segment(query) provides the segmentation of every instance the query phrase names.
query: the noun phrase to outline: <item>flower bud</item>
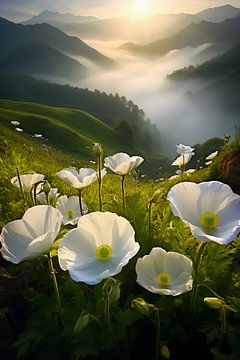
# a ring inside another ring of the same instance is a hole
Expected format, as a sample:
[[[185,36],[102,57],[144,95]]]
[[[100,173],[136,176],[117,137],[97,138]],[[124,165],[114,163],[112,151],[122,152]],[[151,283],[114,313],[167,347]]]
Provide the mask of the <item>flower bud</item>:
[[[119,281],[114,279],[115,278],[108,278],[105,282],[103,286],[103,293],[105,297],[108,297],[110,303],[113,303],[118,301],[120,297],[120,283]]]
[[[42,184],[42,188],[45,194],[48,194],[50,191],[51,187],[49,183],[47,182],[49,181],[44,181],[43,186]]]
[[[165,189],[161,188],[157,190],[156,190],[153,195],[150,201],[153,203],[159,203],[161,200],[164,194],[164,190]]]
[[[143,298],[137,298],[133,300],[131,304],[132,308],[133,308],[140,313],[145,316],[147,316],[151,315],[151,314],[155,308],[153,304],[150,304],[146,302]]]
[[[162,345],[160,349],[160,353],[163,358],[166,359],[170,359],[170,353],[169,349],[167,345]]]
[[[100,143],[94,143],[93,148],[93,153],[98,157],[102,156],[103,155],[103,151],[102,146]]]
[[[216,309],[220,309],[222,308],[224,304],[223,303],[219,298],[215,297],[206,297],[205,296],[204,301],[210,308]]]

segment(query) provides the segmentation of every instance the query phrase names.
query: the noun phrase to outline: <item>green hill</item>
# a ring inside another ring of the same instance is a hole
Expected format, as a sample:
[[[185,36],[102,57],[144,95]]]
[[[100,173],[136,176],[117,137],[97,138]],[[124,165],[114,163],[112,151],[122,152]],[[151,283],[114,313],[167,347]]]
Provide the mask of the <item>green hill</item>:
[[[42,134],[46,142],[58,149],[62,150],[69,154],[73,155],[78,158],[91,159],[91,153],[89,149],[94,142],[98,142],[103,143],[106,153],[110,153],[118,151],[123,148],[127,151],[132,152],[136,152],[136,148],[123,144],[119,139],[117,132],[109,126],[105,124],[95,117],[84,111],[65,108],[52,107],[28,102],[20,102],[16,101],[0,100],[0,109],[1,123],[7,126],[14,126],[9,123],[12,119],[20,122],[20,126],[28,135],[38,134]]]
[[[129,141],[146,153],[158,155],[161,150],[161,139],[157,126],[147,121],[143,110],[131,101],[122,96],[110,94],[96,90],[92,91],[67,85],[51,84],[46,81],[35,79],[31,76],[11,74],[13,75],[4,74],[0,74],[0,98],[12,100],[16,100],[29,101],[46,105],[71,108],[83,110],[93,115],[109,126],[117,129],[120,136],[124,142]],[[127,134],[132,138],[126,138],[126,131],[122,131],[125,123],[129,126]]]

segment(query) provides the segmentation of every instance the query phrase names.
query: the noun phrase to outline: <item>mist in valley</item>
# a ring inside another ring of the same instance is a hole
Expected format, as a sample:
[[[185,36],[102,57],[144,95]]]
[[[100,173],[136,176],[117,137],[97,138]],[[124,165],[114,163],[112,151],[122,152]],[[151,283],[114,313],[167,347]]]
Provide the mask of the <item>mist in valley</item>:
[[[219,109],[215,106],[211,106],[211,102],[209,98],[207,103],[198,97],[198,93],[204,90],[207,86],[211,85],[211,81],[193,81],[181,83],[167,79],[167,75],[178,69],[192,65],[200,65],[203,61],[207,61],[209,58],[208,50],[211,44],[205,44],[195,48],[189,47],[178,50],[173,50],[164,56],[147,59],[142,57],[134,56],[118,48],[123,42],[97,41],[90,41],[84,40],[89,44],[105,55],[110,57],[117,63],[116,67],[109,69],[99,69],[88,61],[87,62],[80,58],[74,58],[90,69],[89,75],[84,79],[74,81],[73,85],[92,90],[98,89],[107,93],[118,94],[131,100],[144,110],[147,118],[158,127],[161,135],[160,143],[162,151],[169,156],[175,156],[176,144],[181,143],[192,145],[203,142],[214,137],[218,137],[222,138],[226,135],[234,136],[235,128],[235,120],[228,117],[227,121],[219,121],[223,115]]]

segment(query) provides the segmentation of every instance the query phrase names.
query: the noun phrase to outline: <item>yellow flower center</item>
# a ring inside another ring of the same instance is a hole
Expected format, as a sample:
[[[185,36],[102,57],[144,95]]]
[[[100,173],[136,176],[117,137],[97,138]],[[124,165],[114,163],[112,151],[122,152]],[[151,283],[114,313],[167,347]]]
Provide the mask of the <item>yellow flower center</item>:
[[[110,259],[112,254],[112,250],[110,246],[105,244],[98,246],[98,248],[96,250],[96,256],[98,260],[105,261]]]
[[[206,211],[201,214],[200,219],[201,222],[204,226],[205,227],[209,229],[214,229],[219,223],[219,219],[218,215],[213,212],[210,212]]]
[[[171,281],[171,277],[168,273],[164,272],[160,272],[157,276],[157,282],[161,287],[162,288],[166,288],[170,285]]]
[[[66,212],[67,215],[69,219],[73,218],[73,217],[75,213],[76,212],[72,209],[68,209]]]

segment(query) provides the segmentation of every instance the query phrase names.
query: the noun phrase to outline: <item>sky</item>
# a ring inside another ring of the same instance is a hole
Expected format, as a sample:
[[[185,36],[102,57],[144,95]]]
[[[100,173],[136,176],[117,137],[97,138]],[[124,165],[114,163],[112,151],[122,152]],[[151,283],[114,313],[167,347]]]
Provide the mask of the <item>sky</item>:
[[[0,16],[1,16],[13,21],[23,21],[47,9],[57,11],[63,13],[67,12],[72,14],[85,16],[90,15],[102,18],[106,18],[124,16],[150,16],[156,13],[177,13],[181,12],[190,13],[195,13],[204,9],[212,7],[221,6],[226,4],[230,4],[237,7],[240,7],[240,0],[119,0],[59,0],[55,1],[51,0],[0,0]]]

